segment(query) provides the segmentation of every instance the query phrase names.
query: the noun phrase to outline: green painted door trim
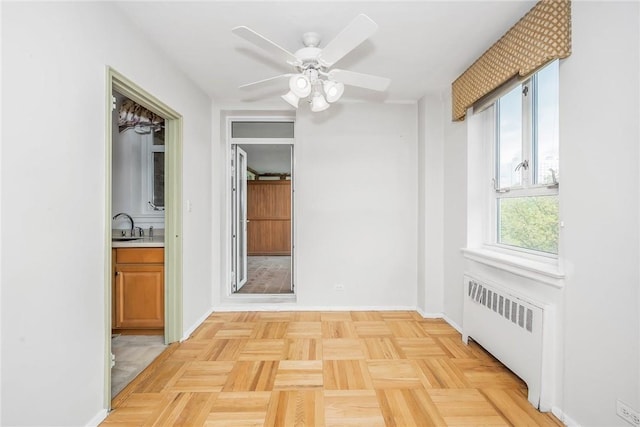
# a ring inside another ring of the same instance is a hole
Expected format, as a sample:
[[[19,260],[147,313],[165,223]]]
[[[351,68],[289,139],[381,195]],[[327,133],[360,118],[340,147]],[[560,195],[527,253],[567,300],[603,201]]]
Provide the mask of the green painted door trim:
[[[156,113],[165,119],[165,274],[165,340],[166,344],[178,341],[182,338],[183,328],[183,305],[182,290],[183,266],[182,249],[182,174],[183,120],[181,115],[112,68],[107,66],[106,102],[105,185],[106,198],[105,209],[105,269],[104,273],[105,281],[104,291],[105,309],[105,407],[110,410],[111,400],[111,339],[112,293],[111,221],[112,195],[112,94],[114,90]]]

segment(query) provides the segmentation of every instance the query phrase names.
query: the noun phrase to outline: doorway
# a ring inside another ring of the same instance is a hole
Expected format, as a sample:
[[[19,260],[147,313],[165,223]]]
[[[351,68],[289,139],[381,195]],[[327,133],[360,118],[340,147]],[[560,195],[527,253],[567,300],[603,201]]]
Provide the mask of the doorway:
[[[231,228],[231,293],[235,295],[294,295],[294,224],[293,121],[288,121],[283,127],[283,122],[242,122],[232,121],[231,126],[232,135],[230,148],[232,181],[231,190]]]
[[[105,392],[105,407],[111,408],[112,352],[112,327],[118,319],[121,329],[146,329],[148,336],[141,341],[153,341],[152,347],[163,347],[182,338],[182,230],[181,226],[182,150],[182,117],[172,109],[114,70],[109,67],[107,75],[106,179],[105,264]],[[124,171],[117,168],[115,163],[122,154],[115,140],[120,129],[119,116],[123,111],[117,105],[127,100],[131,111],[125,109],[124,113],[138,114],[143,116],[143,120],[125,123],[124,127],[130,126],[133,131],[129,136],[132,143],[140,142],[135,146],[125,147],[129,154],[136,153],[139,164],[136,182],[121,179]],[[124,308],[121,298],[127,282],[126,275],[131,278],[132,292],[147,297],[152,289],[154,303],[150,311],[145,312],[141,324],[135,315],[128,316],[138,308],[131,304]],[[144,248],[154,250],[153,259],[138,260],[128,246],[124,252],[128,257],[123,268],[118,269],[118,263],[123,260],[115,255],[118,245],[113,243],[136,237],[148,245]],[[130,210],[134,215],[113,215],[113,208]],[[133,189],[127,197],[115,196],[119,188]],[[114,317],[116,301],[120,304],[121,314]],[[149,339],[149,331],[160,334],[157,340]],[[129,205],[122,202],[129,197]],[[153,246],[161,240],[161,247]],[[126,219],[124,226],[120,223],[121,219]],[[150,240],[151,232],[155,238]],[[140,168],[146,168],[142,174]]]
[[[112,400],[166,348],[164,334],[164,284],[163,245],[165,225],[164,220],[164,176],[165,120],[129,98],[114,90],[112,94],[114,101],[112,135],[112,262],[114,271],[112,301],[112,328],[111,349],[113,362],[111,372],[111,394]],[[155,257],[154,262],[142,262],[144,257]],[[121,260],[125,256],[135,255],[137,259]]]

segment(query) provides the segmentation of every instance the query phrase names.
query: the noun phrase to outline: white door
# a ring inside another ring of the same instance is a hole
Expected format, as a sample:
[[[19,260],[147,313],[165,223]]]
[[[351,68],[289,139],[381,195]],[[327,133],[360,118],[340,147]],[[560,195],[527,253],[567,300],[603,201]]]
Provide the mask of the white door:
[[[246,283],[247,279],[247,154],[236,144],[233,148],[232,162],[233,180],[232,226],[233,240],[232,250],[233,258],[233,270],[232,274],[233,288],[236,293]]]

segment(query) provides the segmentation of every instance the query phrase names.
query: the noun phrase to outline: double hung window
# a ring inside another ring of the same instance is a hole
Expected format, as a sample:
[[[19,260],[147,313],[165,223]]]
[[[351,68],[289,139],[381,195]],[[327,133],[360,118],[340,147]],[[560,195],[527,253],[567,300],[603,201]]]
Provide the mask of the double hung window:
[[[493,222],[491,243],[506,248],[529,252],[540,255],[555,256],[558,252],[559,206],[559,128],[558,124],[559,108],[558,83],[559,77],[557,59],[495,101],[495,131],[493,180],[494,186],[491,217]]]

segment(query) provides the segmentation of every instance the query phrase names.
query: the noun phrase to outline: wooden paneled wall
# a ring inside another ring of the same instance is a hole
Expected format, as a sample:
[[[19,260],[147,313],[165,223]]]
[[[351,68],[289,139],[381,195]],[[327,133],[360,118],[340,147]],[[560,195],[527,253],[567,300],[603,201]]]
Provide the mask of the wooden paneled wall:
[[[248,181],[247,200],[247,216],[249,221],[247,232],[248,255],[291,255],[291,181],[285,180],[277,181]]]

